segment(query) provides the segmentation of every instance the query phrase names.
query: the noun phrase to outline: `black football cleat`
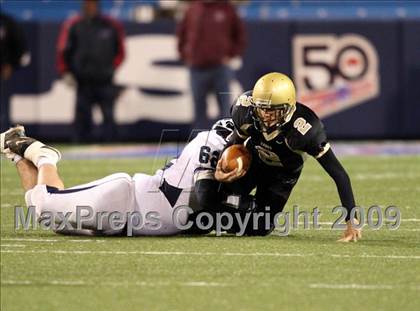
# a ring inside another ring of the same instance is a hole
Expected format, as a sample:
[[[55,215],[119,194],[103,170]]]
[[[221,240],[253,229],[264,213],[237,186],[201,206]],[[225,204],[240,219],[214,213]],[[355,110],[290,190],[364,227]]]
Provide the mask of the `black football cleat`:
[[[0,134],[0,153],[5,154],[12,153],[12,152],[9,148],[8,143],[9,141],[13,141],[23,137],[25,137],[25,131],[24,127],[20,125],[15,125],[17,126],[13,127],[6,131]]]
[[[35,164],[41,156],[48,157],[55,160],[56,162],[60,160],[61,156],[60,152],[56,149],[52,147],[46,145],[33,138],[25,136],[25,134],[23,126],[16,126],[1,134],[1,142],[2,153],[6,154],[16,154],[27,159],[31,161]]]
[[[10,150],[12,152],[21,156],[22,157],[24,157],[25,152],[29,146],[36,142],[37,142],[37,140],[33,138],[24,136],[25,137],[19,137],[11,139],[7,141],[6,140],[6,144]]]

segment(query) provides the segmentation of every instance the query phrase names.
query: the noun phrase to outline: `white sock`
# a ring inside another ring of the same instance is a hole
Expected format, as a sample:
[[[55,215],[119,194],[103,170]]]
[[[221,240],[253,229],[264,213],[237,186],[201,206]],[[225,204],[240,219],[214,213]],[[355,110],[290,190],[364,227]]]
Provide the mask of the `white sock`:
[[[11,160],[12,160],[12,162],[16,165],[19,161],[23,159],[20,155],[16,154],[14,154],[14,155]]]
[[[27,148],[24,153],[24,157],[33,163],[36,167],[39,160],[40,156],[40,148],[45,145],[44,144],[38,141],[36,141],[31,144]]]
[[[40,156],[38,159],[36,164],[35,164],[38,169],[40,169],[41,166],[45,164],[49,164],[55,166],[56,166],[57,162],[57,159],[55,158],[50,157],[46,156]]]
[[[56,163],[60,160],[61,156],[58,150],[48,146],[45,146],[42,142],[36,141],[27,148],[24,153],[24,157],[29,160],[39,169],[42,165],[46,164],[50,164],[56,166]]]
[[[17,154],[10,152],[10,149],[9,151],[4,153],[6,158],[10,160],[16,165],[19,161],[23,159],[22,157]]]

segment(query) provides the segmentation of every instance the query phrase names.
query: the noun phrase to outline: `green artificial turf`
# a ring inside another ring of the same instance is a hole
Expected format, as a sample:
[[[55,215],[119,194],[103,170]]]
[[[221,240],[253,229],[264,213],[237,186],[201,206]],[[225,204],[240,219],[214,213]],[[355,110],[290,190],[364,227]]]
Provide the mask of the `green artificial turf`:
[[[294,204],[301,210],[311,211],[317,206],[321,212],[321,230],[299,228],[291,230],[290,235],[282,238],[277,230],[268,237],[202,236],[116,238],[60,236],[44,230],[14,231],[14,206],[24,205],[23,193],[13,165],[2,159],[1,170],[1,310],[285,310],[420,310],[420,189],[420,157],[345,157],[342,162],[351,177],[357,203],[365,208],[378,204],[383,210],[390,205],[396,205],[401,210],[402,220],[400,229],[392,231],[383,226],[380,230],[364,229],[362,241],[345,244],[335,242],[342,232],[328,229],[338,216],[330,210],[339,203],[335,185],[314,160],[308,160],[304,172],[285,209],[291,212]],[[141,172],[152,173],[164,160],[156,162],[151,159],[103,159],[99,160],[63,160],[58,167],[67,187],[93,180],[118,171],[130,173]]]

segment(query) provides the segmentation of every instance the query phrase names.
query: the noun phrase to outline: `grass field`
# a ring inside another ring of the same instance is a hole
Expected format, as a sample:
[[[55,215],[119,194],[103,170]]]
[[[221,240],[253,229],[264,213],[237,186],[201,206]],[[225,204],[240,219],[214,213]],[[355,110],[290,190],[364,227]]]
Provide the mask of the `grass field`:
[[[13,225],[13,207],[25,203],[13,165],[2,160],[1,183],[1,310],[252,310],[420,310],[420,157],[345,157],[342,162],[351,176],[358,205],[366,207],[377,204],[383,207],[394,205],[401,209],[402,219],[400,229],[393,231],[383,228],[379,230],[364,229],[363,239],[357,243],[342,244],[334,242],[342,232],[329,230],[331,221],[338,217],[330,211],[339,202],[334,184],[314,160],[308,160],[303,174],[286,208],[290,211],[293,205],[298,205],[301,210],[310,210],[319,206],[321,213],[322,230],[292,230],[290,236],[282,237],[275,233],[268,237],[255,238],[224,236],[149,238],[112,238],[62,237],[47,231],[15,231]],[[116,171],[153,173],[154,169],[150,159],[129,159],[105,160],[71,160],[60,163],[61,174],[67,187],[99,178]]]

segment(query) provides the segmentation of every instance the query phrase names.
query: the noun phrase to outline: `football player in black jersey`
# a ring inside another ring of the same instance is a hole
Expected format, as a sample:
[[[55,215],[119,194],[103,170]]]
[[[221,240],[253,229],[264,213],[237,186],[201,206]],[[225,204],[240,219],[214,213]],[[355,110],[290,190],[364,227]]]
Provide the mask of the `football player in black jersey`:
[[[235,131],[230,140],[230,144],[244,143],[252,153],[253,158],[251,167],[248,172],[235,170],[227,173],[222,171],[220,160],[217,166],[215,177],[218,181],[232,183],[243,193],[249,193],[253,188],[257,188],[255,197],[259,211],[263,212],[269,208],[272,221],[275,214],[282,211],[294,186],[297,182],[302,170],[305,158],[308,154],[316,158],[321,165],[332,178],[336,184],[341,203],[347,210],[347,228],[339,241],[357,241],[361,236],[361,231],[353,227],[350,221],[350,212],[355,205],[350,179],[347,173],[334,154],[329,143],[322,123],[313,111],[303,104],[296,102],[296,93],[294,85],[290,78],[282,73],[272,72],[261,77],[256,83],[252,91],[246,92],[239,97],[232,108],[232,116],[235,126]],[[248,233],[262,235],[270,233],[274,227],[272,222],[270,228],[261,226]]]

